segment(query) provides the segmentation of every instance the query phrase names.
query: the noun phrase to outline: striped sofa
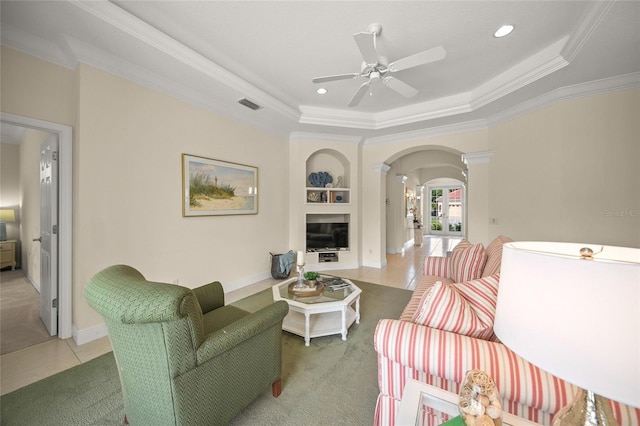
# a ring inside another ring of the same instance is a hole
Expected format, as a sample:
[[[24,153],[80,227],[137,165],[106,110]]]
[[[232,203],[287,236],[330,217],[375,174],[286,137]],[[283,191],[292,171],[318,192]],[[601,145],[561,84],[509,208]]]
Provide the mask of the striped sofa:
[[[457,282],[450,278],[452,268],[449,264],[456,253],[455,249],[450,258],[430,257],[425,260],[425,274],[417,285],[412,297],[399,319],[383,319],[379,321],[375,333],[374,344],[378,357],[378,376],[379,390],[374,421],[374,425],[395,425],[395,419],[407,380],[415,379],[458,394],[466,371],[480,368],[493,377],[502,397],[502,407],[507,411],[544,425],[551,424],[553,415],[572,400],[577,388],[527,362],[498,341],[494,334],[487,338],[478,338],[416,323],[415,319],[425,294],[438,280],[448,285]],[[485,278],[499,273],[502,253],[502,244],[512,240],[502,236],[495,239],[485,250],[486,256],[480,276]],[[640,410],[612,402],[612,410],[621,425],[640,425]]]

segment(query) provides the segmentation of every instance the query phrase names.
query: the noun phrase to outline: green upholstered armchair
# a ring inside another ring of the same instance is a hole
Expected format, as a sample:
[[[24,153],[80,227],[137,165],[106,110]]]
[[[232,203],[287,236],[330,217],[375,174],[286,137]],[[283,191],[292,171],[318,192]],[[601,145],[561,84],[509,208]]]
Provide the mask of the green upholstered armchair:
[[[273,394],[276,398],[281,392],[281,347],[282,322],[288,311],[288,305],[282,301],[270,305],[254,313],[250,313],[233,306],[225,306],[223,289],[218,281],[192,290],[176,285],[148,281],[134,268],[122,264],[107,268],[96,274],[85,287],[84,294],[89,304],[103,316],[108,329],[121,381],[126,418],[132,425],[209,425],[226,424],[271,385]]]

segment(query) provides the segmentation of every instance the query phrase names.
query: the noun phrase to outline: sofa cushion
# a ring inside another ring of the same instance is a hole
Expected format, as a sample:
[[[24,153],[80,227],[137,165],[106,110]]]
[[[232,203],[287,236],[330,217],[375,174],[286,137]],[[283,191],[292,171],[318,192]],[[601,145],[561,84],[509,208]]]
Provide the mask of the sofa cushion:
[[[448,263],[449,267],[449,272],[448,277],[455,282],[460,283],[471,280],[476,279],[481,277],[487,259],[484,247],[481,243],[473,245],[469,243],[461,246],[463,240],[453,251],[451,257]]]
[[[414,315],[419,306],[423,295],[428,292],[437,281],[442,281],[446,283],[453,283],[453,281],[445,277],[441,277],[429,275],[421,276],[417,283],[410,300],[405,307],[398,320],[411,322]]]
[[[424,293],[421,299],[412,319],[414,323],[422,324],[426,326],[486,340],[490,340],[493,336],[493,327],[498,289],[499,275],[495,275],[461,283],[448,284],[439,281],[434,284],[429,291]]]
[[[486,250],[487,258],[482,275],[483,277],[492,275],[500,272],[502,255],[502,249],[504,244],[513,240],[507,237],[500,235],[493,240],[487,247]]]

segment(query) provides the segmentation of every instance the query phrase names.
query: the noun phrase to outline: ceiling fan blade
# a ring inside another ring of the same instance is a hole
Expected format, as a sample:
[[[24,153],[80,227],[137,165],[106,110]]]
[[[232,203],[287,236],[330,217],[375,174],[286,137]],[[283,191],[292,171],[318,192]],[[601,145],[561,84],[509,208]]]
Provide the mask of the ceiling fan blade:
[[[314,78],[312,81],[314,83],[321,83],[333,81],[342,80],[353,79],[358,77],[362,74],[358,73],[351,73],[349,74],[344,74],[328,76]]]
[[[363,83],[358,90],[349,103],[348,106],[351,107],[358,105],[364,96],[368,91],[371,81],[366,81],[368,82]]]
[[[404,82],[394,77],[388,76],[383,79],[383,83],[385,84],[393,90],[397,92],[403,96],[409,98],[415,96],[418,92],[418,90]]]
[[[439,46],[434,48],[423,51],[398,60],[393,62],[388,65],[388,70],[391,72],[395,72],[437,61],[443,59],[446,55],[446,50],[441,46]]]
[[[376,50],[376,44],[375,40],[376,36],[374,33],[362,32],[360,33],[354,34],[354,38],[364,60],[367,65],[374,65],[378,63],[378,56]]]

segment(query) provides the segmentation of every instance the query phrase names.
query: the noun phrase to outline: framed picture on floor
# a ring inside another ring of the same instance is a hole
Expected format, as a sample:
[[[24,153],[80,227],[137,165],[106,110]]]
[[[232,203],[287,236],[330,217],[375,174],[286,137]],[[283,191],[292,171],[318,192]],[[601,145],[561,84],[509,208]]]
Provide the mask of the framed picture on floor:
[[[257,179],[258,171],[257,167],[234,163],[186,154],[182,154],[183,217],[221,215],[258,214],[258,184]]]

